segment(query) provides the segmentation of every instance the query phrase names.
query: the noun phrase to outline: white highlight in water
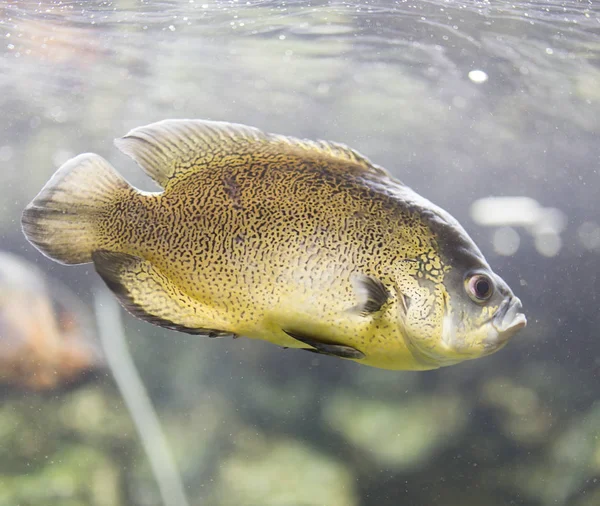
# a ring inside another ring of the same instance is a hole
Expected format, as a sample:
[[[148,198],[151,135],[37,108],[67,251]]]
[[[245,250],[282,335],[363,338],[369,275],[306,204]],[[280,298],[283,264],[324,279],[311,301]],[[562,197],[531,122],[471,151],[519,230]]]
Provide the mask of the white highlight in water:
[[[540,208],[540,215],[538,221],[533,226],[532,232],[534,235],[549,234],[560,234],[566,228],[567,222],[566,215],[560,210],[556,208]]]
[[[594,222],[589,221],[584,223],[578,228],[577,233],[578,237],[581,243],[587,250],[594,251],[600,251],[600,226]]]
[[[489,197],[476,200],[471,207],[471,218],[478,224],[484,226],[533,226],[539,221],[542,209],[538,202],[531,198],[527,197]]]
[[[468,75],[469,79],[473,82],[477,84],[480,84],[485,82],[489,79],[487,73],[481,70],[473,70],[468,73]]]
[[[495,251],[499,254],[505,256],[510,256],[516,253],[520,244],[520,239],[519,235],[515,229],[511,227],[501,227],[494,232],[493,239],[493,246]]]
[[[136,428],[158,486],[164,506],[189,506],[181,479],[167,441],[162,430],[157,416],[126,344],[121,317],[121,309],[110,292],[100,285],[95,293],[94,300],[95,311],[98,323],[100,340],[109,366]]]
[[[557,255],[560,250],[562,246],[562,241],[560,237],[557,233],[550,232],[546,233],[543,233],[535,236],[535,246],[538,252],[544,256],[549,257],[553,257]]]
[[[522,226],[535,238],[535,246],[539,253],[545,256],[552,257],[556,255],[562,246],[562,241],[559,234],[566,228],[567,218],[564,212],[556,208],[545,208],[532,198],[526,197],[488,197],[474,202],[471,207],[471,217],[478,224],[483,226],[502,227],[494,233],[493,242],[495,251],[500,254],[508,256],[514,254],[518,249],[520,241],[518,234],[512,227]]]

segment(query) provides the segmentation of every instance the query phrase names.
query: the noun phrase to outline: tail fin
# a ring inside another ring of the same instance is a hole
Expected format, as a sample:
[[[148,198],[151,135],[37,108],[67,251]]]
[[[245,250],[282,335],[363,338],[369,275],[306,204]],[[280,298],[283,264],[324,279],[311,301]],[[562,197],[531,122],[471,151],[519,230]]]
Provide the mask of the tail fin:
[[[95,223],[97,219],[119,196],[119,190],[131,189],[130,185],[124,180],[106,160],[96,154],[86,153],[73,158],[61,166],[33,200],[25,209],[22,216],[23,231],[28,240],[45,255],[58,262],[65,264],[78,264],[92,261],[92,253],[98,246]]]

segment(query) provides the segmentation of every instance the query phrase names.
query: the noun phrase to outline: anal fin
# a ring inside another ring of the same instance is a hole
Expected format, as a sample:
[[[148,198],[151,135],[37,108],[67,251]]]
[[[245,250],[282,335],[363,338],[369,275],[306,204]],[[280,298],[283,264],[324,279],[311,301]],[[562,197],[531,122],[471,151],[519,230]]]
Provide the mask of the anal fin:
[[[214,337],[235,336],[232,332],[223,329],[221,324],[211,315],[209,311],[182,291],[163,274],[150,262],[137,256],[105,250],[97,250],[91,255],[97,272],[126,309],[133,315],[155,325],[184,333]]]
[[[352,347],[344,345],[330,343],[326,343],[314,338],[295,331],[284,330],[285,333],[291,337],[312,347],[309,351],[345,358],[356,359],[361,359],[365,357],[363,353]]]

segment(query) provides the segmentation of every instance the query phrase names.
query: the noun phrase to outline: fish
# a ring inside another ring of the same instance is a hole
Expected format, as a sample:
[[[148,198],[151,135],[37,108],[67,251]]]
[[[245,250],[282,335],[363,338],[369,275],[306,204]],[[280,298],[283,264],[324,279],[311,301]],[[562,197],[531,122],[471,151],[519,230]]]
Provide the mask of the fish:
[[[0,382],[4,391],[53,392],[63,389],[72,389],[89,381],[105,369],[106,364],[95,337],[94,327],[85,307],[70,290],[55,279],[51,279],[34,265],[17,255],[1,251],[0,256]]]
[[[298,348],[379,368],[395,370],[429,370],[488,355],[504,347],[513,335],[527,324],[520,300],[488,264],[483,254],[456,219],[355,150],[336,142],[308,140],[270,133],[243,124],[194,119],[168,119],[134,129],[115,141],[116,147],[135,161],[159,187],[154,193],[132,187],[107,160],[95,153],[82,153],[61,166],[22,213],[22,229],[27,239],[47,257],[64,264],[94,263],[95,270],[126,309],[140,319],[168,329],[212,337],[244,337],[264,340],[285,348]]]

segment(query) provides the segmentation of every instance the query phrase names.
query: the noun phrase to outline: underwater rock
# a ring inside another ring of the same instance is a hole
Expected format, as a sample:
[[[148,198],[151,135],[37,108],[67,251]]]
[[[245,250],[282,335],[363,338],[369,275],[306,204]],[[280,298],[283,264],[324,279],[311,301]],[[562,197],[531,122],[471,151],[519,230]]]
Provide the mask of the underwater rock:
[[[593,488],[600,474],[600,440],[598,440],[600,423],[600,403],[596,402],[588,411],[578,416],[559,432],[556,430],[549,438],[552,442],[541,452],[525,458],[520,464],[511,463],[499,469],[489,469],[488,474],[490,481],[500,484],[500,488],[518,490],[521,496],[527,497],[543,506],[572,506],[577,495],[586,496],[580,492],[588,487],[592,488],[591,492],[596,493]],[[588,504],[599,504],[592,502]]]
[[[457,395],[423,394],[399,404],[377,400],[359,399],[348,394],[339,394],[324,410],[325,422],[333,429],[339,433],[367,457],[398,471],[403,471],[421,468],[434,456],[457,440],[466,425],[468,409],[467,402]]]
[[[114,506],[125,505],[119,486],[119,471],[105,454],[100,450],[78,445],[65,445],[51,457],[47,465],[23,475],[2,475],[0,481],[0,504],[6,505],[51,506]]]
[[[481,388],[483,404],[493,407],[498,413],[498,426],[504,436],[521,444],[529,446],[543,444],[546,440],[555,420],[550,407],[545,405],[540,394],[536,389],[529,385],[518,384],[509,377],[495,377],[484,382]]]
[[[53,397],[33,394],[5,400],[0,407],[0,505],[55,506],[124,506],[128,503],[123,486],[134,468],[133,463],[138,454],[136,450],[137,436],[124,407],[118,408],[119,400],[95,386],[88,386],[72,392],[67,396]]]
[[[353,476],[345,465],[295,440],[286,438],[270,438],[246,428],[246,432],[235,437],[242,442],[236,452],[221,462],[218,473],[216,489],[211,505],[278,506],[358,506],[359,502],[354,489]]]

